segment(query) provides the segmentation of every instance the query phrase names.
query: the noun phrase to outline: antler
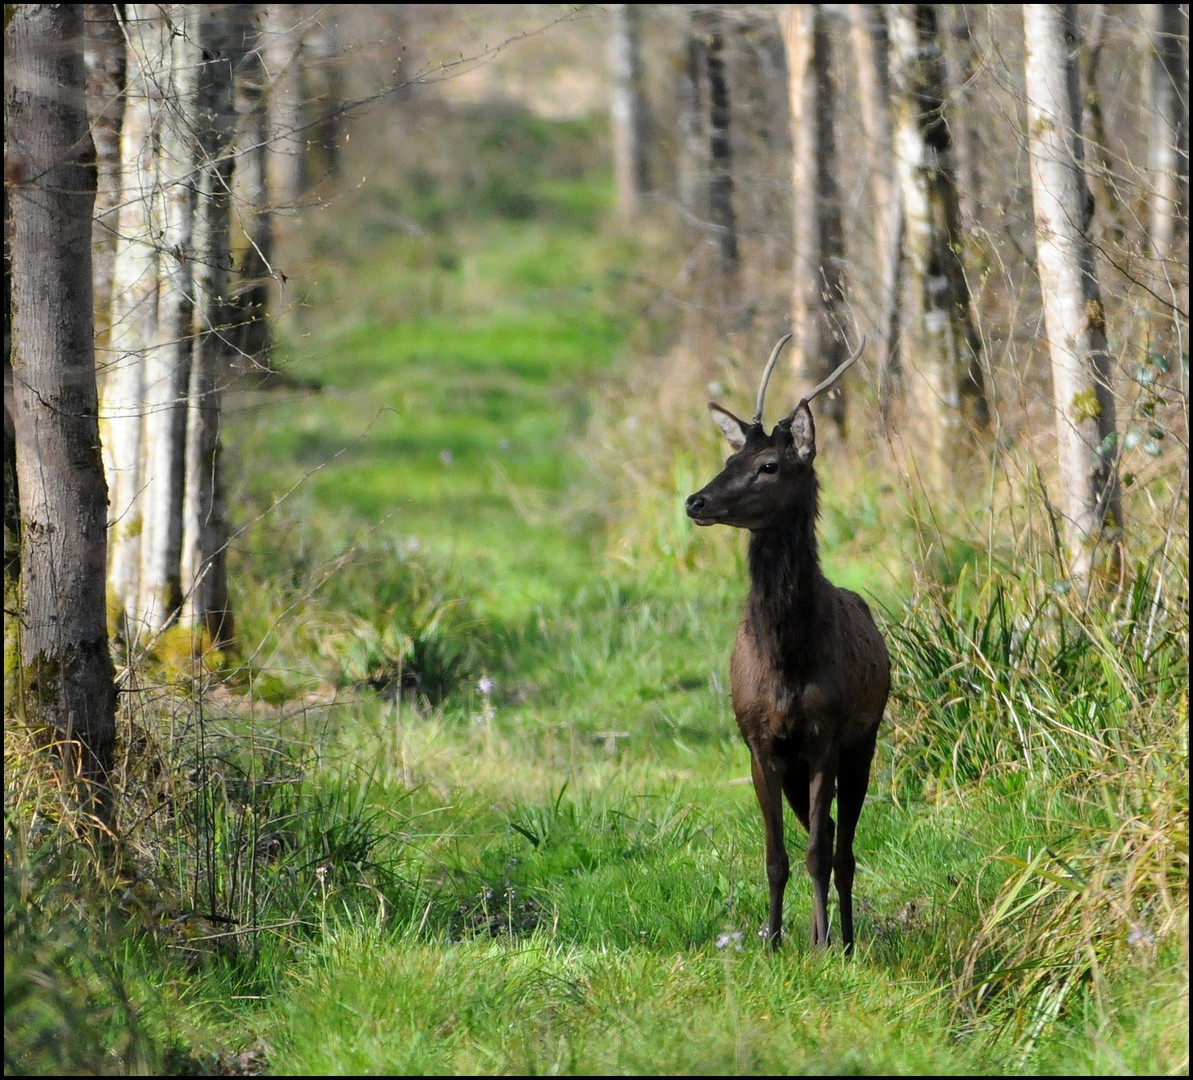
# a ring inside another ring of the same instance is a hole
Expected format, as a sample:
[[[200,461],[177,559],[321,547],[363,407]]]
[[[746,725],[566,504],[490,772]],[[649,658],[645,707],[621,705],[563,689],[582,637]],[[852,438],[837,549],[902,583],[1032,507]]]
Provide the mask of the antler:
[[[801,404],[806,404],[823,392],[833,386],[844,373],[861,355],[867,342],[867,337],[863,335],[855,351],[827,377],[812,390],[802,398]]]
[[[779,355],[784,345],[794,336],[790,333],[780,339],[773,348],[772,353],[765,368],[757,398],[755,414],[753,420],[754,425],[761,423],[763,411],[764,400],[768,382]]]

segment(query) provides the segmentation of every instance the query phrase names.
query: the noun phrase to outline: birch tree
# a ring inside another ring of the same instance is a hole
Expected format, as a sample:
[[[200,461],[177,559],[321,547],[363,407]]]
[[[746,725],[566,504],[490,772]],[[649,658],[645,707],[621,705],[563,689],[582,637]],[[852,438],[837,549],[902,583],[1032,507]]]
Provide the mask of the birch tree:
[[[1151,4],[1146,9],[1151,57],[1148,74],[1150,104],[1149,167],[1152,191],[1150,196],[1149,235],[1153,255],[1159,265],[1161,274],[1173,277],[1175,268],[1166,265],[1173,259],[1175,241],[1182,232],[1187,232],[1188,207],[1189,119],[1187,58],[1183,55],[1182,37],[1187,36],[1187,12],[1182,14],[1181,5]]]
[[[612,79],[611,112],[614,176],[619,214],[626,221],[632,220],[639,211],[641,199],[647,189],[645,106],[642,88],[642,66],[640,36],[640,6],[636,4],[614,4],[609,7],[611,27],[608,45]]]
[[[5,91],[6,183],[11,201],[13,320],[13,407],[22,540],[19,613],[21,709],[26,721],[55,745],[71,795],[102,820],[111,816],[109,781],[115,738],[115,684],[106,626],[104,591],[106,486],[100,457],[93,339],[91,233],[95,191],[95,153],[86,114],[82,5],[18,5],[6,30],[4,75]]]
[[[857,77],[857,87],[869,162],[869,173],[875,219],[874,246],[882,267],[878,393],[879,410],[884,417],[888,416],[900,377],[900,343],[902,275],[903,211],[894,164],[892,125],[890,111],[889,51],[886,24],[880,4],[848,4],[851,43]]]
[[[1092,203],[1085,174],[1081,122],[1081,100],[1076,54],[1077,34],[1075,5],[1023,4],[1028,141],[1036,237],[1036,257],[1051,361],[1060,490],[1059,504],[1070,577],[1081,587],[1091,583],[1099,549],[1106,553],[1109,570],[1117,572],[1122,521],[1116,465],[1117,443],[1114,400],[1104,314],[1090,234]]]
[[[971,298],[960,254],[963,244],[951,138],[942,110],[945,99],[945,72],[935,5],[889,5],[887,9],[891,54],[891,76],[895,106],[895,155],[904,210],[904,244],[914,297],[910,331],[913,345],[903,350],[909,392],[914,396],[916,410],[928,426],[929,473],[942,484],[971,447],[971,432],[988,424],[988,407],[981,361],[981,347],[971,308]]]
[[[843,283],[843,243],[836,175],[835,97],[830,68],[831,45],[823,6],[814,4],[787,5],[781,21],[787,52],[792,137],[793,243],[792,293],[793,365],[797,373],[810,383],[818,382],[845,359],[849,351],[842,329],[845,319]],[[843,390],[831,395],[822,408],[843,434],[845,426],[845,399]]]
[[[218,480],[218,413],[220,389],[231,347],[229,305],[229,215],[234,111],[232,92],[233,39],[245,39],[237,13],[208,6],[128,6],[128,99],[122,138],[122,196],[111,341],[114,367],[105,391],[105,446],[112,493],[110,585],[130,645],[146,640],[177,620],[186,601],[185,619],[205,624],[218,642],[228,639],[231,626],[222,571],[223,527]]]
[[[230,288],[230,298],[234,308],[232,338],[234,351],[239,360],[251,365],[268,366],[271,341],[269,314],[273,273],[273,213],[267,189],[270,136],[268,78],[260,46],[260,5],[242,4],[229,11],[229,18],[236,18],[241,53],[234,85],[237,101],[238,125],[233,182],[233,258],[236,269]]]
[[[185,103],[192,99],[199,57],[183,5],[127,5],[126,14],[128,53],[128,93],[122,136],[121,201],[111,331],[112,368],[105,389],[105,450],[112,492],[111,585],[114,599],[121,607],[126,635],[131,642],[163,628],[176,613],[182,596],[178,564],[181,550],[182,454],[185,413],[183,407],[189,371],[192,227],[194,219],[193,151],[185,129]]]

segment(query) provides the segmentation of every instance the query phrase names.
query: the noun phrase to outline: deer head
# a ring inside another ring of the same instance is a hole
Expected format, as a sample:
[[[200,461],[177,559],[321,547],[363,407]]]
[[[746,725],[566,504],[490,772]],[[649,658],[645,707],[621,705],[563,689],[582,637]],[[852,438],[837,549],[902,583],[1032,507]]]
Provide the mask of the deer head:
[[[786,523],[797,508],[814,504],[815,427],[808,402],[832,386],[860,356],[865,346],[864,336],[855,352],[821,383],[803,397],[792,412],[777,423],[769,435],[761,422],[767,384],[780,352],[790,338],[790,333],[778,341],[766,366],[760,386],[754,419],[748,423],[716,403],[708,403],[711,415],[734,451],[717,477],[685,501],[688,516],[698,525],[724,524],[759,531]]]

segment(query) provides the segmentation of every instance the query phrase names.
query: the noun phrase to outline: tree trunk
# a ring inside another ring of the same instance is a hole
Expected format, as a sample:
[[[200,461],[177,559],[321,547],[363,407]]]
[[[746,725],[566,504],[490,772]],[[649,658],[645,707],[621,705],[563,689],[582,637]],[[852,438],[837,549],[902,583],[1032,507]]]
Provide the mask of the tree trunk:
[[[86,50],[88,113],[97,156],[97,191],[93,227],[93,280],[99,377],[102,383],[107,367],[107,347],[112,295],[120,196],[120,145],[126,75],[123,4],[86,4]]]
[[[160,630],[175,617],[182,597],[179,570],[185,413],[192,330],[191,290],[195,149],[188,128],[194,125],[194,85],[200,58],[186,6],[128,5],[128,96],[122,140],[122,194],[111,333],[112,369],[105,385],[105,449],[113,498],[110,581],[115,600],[121,607],[129,643]]]
[[[678,170],[678,196],[681,206],[690,221],[703,220],[708,209],[706,112],[703,102],[703,88],[705,84],[705,43],[694,19],[689,19],[684,62],[681,69],[678,94],[680,111],[679,120],[680,147]]]
[[[1100,63],[1106,39],[1106,4],[1088,5],[1088,31],[1081,51],[1082,69],[1081,81],[1085,88],[1083,123],[1087,137],[1085,142],[1093,160],[1087,162],[1088,183],[1093,191],[1098,209],[1104,222],[1104,236],[1115,245],[1121,243],[1125,235],[1123,222],[1124,214],[1118,193],[1121,187],[1127,186],[1116,171],[1114,154],[1110,151],[1098,86]]]
[[[1104,317],[1089,229],[1093,209],[1084,169],[1079,81],[1076,63],[1076,13],[1074,5],[1023,4],[1028,140],[1036,234],[1036,257],[1052,364],[1061,493],[1059,501],[1071,579],[1080,586],[1090,585],[1100,544],[1107,554],[1108,569],[1117,576],[1122,522],[1116,466],[1117,435]]]
[[[702,9],[691,15],[703,40],[707,90],[709,146],[709,210],[711,222],[716,233],[720,258],[719,264],[722,277],[732,278],[736,275],[739,259],[737,226],[733,203],[733,164],[730,134],[730,93],[724,58],[724,35],[721,14],[714,9]]]
[[[269,318],[273,265],[273,217],[267,190],[270,125],[267,103],[268,76],[261,57],[259,4],[231,5],[226,15],[234,21],[234,34],[243,54],[236,84],[239,112],[244,119],[233,178],[236,214],[233,230],[235,273],[229,294],[235,311],[230,336],[233,351],[242,366],[269,368],[271,341]]]
[[[940,15],[949,22],[940,35],[945,48],[945,83],[951,96],[942,108],[951,137],[956,187],[958,195],[960,225],[962,230],[969,228],[978,218],[976,208],[981,205],[981,158],[977,136],[972,123],[974,112],[972,106],[973,46],[971,38],[971,20],[974,16],[969,5],[951,4],[940,7]]]
[[[1182,48],[1187,16],[1182,15],[1180,5],[1148,4],[1149,35],[1152,51],[1150,67],[1150,111],[1149,168],[1152,178],[1149,221],[1149,230],[1152,253],[1157,262],[1160,279],[1179,279],[1184,276],[1174,262],[1174,245],[1181,232],[1187,232],[1188,212],[1188,165],[1189,143],[1188,72]]]
[[[963,244],[949,130],[941,113],[945,96],[945,74],[934,5],[891,5],[887,8],[896,117],[896,162],[902,196],[905,249],[915,293],[911,347],[905,348],[909,382],[919,413],[928,426],[930,475],[941,485],[954,476],[956,464],[971,449],[971,432],[988,424],[988,410],[981,361],[981,347],[971,311],[971,299],[960,256]]]
[[[627,223],[636,216],[648,185],[646,155],[645,107],[642,90],[642,66],[639,29],[641,8],[636,4],[614,4],[609,7],[612,24],[609,40],[609,51],[612,80],[611,119],[614,175],[619,215]]]
[[[308,9],[314,13],[304,33],[301,53],[302,107],[305,117],[305,173],[309,183],[317,183],[326,178],[338,178],[341,169],[340,152],[342,136],[343,82],[343,60],[340,42],[333,28],[331,9],[311,4]]]
[[[230,367],[230,308],[228,293],[231,258],[230,217],[233,158],[229,153],[237,126],[232,72],[243,56],[244,35],[231,13],[202,7],[195,14],[194,35],[203,60],[199,69],[194,131],[199,163],[194,245],[193,306],[195,329],[188,391],[180,577],[184,590],[182,625],[202,631],[207,644],[223,649],[233,642],[233,628],[227,588],[226,557],[227,534],[223,502],[219,430],[221,395]]]
[[[273,252],[285,250],[297,220],[298,204],[310,186],[307,151],[308,133],[305,127],[306,114],[303,105],[303,4],[262,4],[260,8],[263,27],[260,37],[261,58],[267,74],[266,108],[268,112],[268,132],[266,162],[266,182]],[[284,278],[274,273],[269,280],[270,299],[267,306],[274,325],[291,323],[292,314],[282,302],[281,288]]]
[[[888,417],[900,383],[899,341],[901,318],[903,218],[894,160],[890,108],[889,49],[885,20],[880,5],[847,4],[851,23],[851,42],[857,73],[857,87],[868,153],[875,226],[873,237],[876,258],[880,260],[881,272],[879,325],[878,402],[882,417]]]
[[[817,383],[845,359],[849,351],[843,328],[846,318],[842,273],[843,247],[839,195],[836,181],[835,98],[830,69],[831,46],[822,5],[788,5],[783,16],[784,39],[787,48],[792,140],[793,228],[794,245],[792,307],[793,344],[792,363],[796,373],[809,383]],[[842,389],[829,396],[823,408],[843,436],[845,429],[845,397]]]
[[[5,85],[6,187],[19,170],[20,181],[11,183],[14,327],[14,412],[23,546],[20,613],[21,709],[26,720],[56,744],[73,797],[103,821],[111,816],[110,780],[115,734],[115,685],[106,627],[104,590],[106,485],[100,457],[93,338],[91,231],[95,192],[95,151],[87,123],[83,50],[84,17],[82,5],[19,5],[6,31]]]

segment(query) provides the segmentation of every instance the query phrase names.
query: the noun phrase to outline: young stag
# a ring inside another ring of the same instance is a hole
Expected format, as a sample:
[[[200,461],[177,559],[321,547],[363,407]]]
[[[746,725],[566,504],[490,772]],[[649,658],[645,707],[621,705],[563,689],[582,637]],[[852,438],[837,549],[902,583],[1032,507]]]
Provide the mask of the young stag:
[[[753,421],[748,424],[714,402],[708,408],[734,450],[720,475],[686,500],[687,513],[697,525],[723,524],[751,530],[748,555],[750,583],[731,658],[732,703],[739,728],[751,754],[752,778],[763,818],[770,903],[766,936],[776,950],[781,940],[783,895],[789,875],[789,860],[784,841],[783,794],[808,833],[806,865],[813,884],[812,943],[827,945],[829,873],[834,876],[841,909],[841,933],[846,952],[853,947],[852,889],[855,872],[853,838],[867,789],[872,756],[890,685],[888,652],[865,601],[854,592],[832,585],[820,570],[815,532],[818,486],[814,470],[815,432],[808,402],[833,384],[860,355],[865,343],[767,434],[761,424],[767,381],[788,335],[778,342],[765,369]],[[835,854],[831,806],[835,786],[838,808]]]

